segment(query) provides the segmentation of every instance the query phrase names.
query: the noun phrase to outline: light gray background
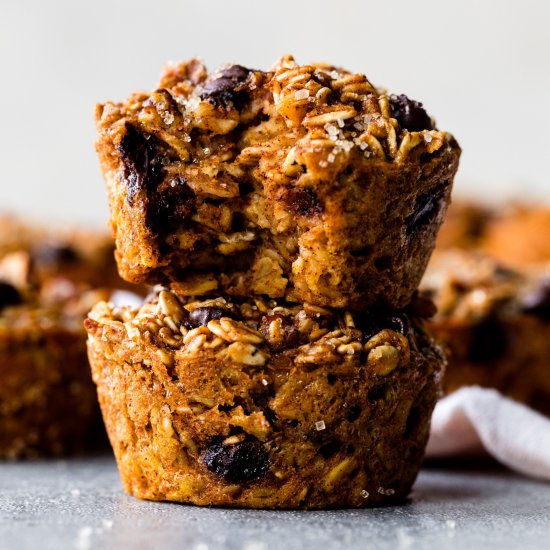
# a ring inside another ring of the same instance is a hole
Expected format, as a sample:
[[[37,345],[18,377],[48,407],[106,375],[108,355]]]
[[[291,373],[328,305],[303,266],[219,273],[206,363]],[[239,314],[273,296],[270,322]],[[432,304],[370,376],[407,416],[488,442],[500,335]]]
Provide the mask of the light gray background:
[[[96,225],[105,223],[107,212],[105,195],[92,144],[94,139],[92,116],[94,103],[109,99],[123,99],[134,90],[153,88],[163,62],[199,55],[213,68],[226,61],[267,69],[281,53],[293,53],[299,61],[324,60],[366,73],[374,83],[423,101],[443,129],[452,131],[465,149],[456,191],[501,201],[511,197],[550,198],[550,179],[547,174],[550,145],[550,31],[550,3],[543,0],[464,0],[452,2],[439,0],[274,0],[225,0],[189,1],[145,0],[76,2],[72,0],[0,0],[1,119],[0,126],[0,210],[10,209],[42,218],[75,221]]]

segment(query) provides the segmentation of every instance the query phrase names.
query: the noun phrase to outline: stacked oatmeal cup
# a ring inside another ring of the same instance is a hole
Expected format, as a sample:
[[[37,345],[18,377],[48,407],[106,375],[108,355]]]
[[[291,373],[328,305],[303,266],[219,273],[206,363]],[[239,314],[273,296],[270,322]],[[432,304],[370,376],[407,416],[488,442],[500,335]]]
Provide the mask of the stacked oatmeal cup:
[[[108,191],[119,272],[128,282],[157,285],[140,308],[117,308],[106,302],[97,303],[87,318],[88,349],[103,415],[126,491],[142,498],[212,505],[275,508],[359,507],[397,501],[409,493],[422,460],[444,358],[422,325],[434,306],[416,294],[447,206],[461,150],[451,135],[437,130],[420,103],[376,89],[364,76],[326,65],[299,65],[290,57],[283,57],[269,73],[232,65],[210,75],[196,59],[166,67],[155,92],[134,94],[125,102],[97,106],[98,152]]]

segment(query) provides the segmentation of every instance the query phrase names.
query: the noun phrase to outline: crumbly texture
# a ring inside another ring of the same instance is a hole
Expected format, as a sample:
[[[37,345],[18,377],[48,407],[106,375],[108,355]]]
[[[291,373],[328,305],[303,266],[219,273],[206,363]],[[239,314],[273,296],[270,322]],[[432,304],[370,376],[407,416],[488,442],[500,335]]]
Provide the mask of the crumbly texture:
[[[465,386],[474,385],[495,388],[515,400],[525,403],[550,417],[550,371],[548,363],[550,355],[550,271],[522,274],[502,265],[479,252],[451,250],[435,253],[421,287],[435,301],[439,313],[429,322],[429,328],[435,338],[443,344],[447,352],[449,363],[443,382],[444,391],[448,393]]]
[[[422,323],[403,312],[374,312],[354,315],[313,306],[249,298],[238,301],[227,298],[200,300],[178,297],[174,292],[162,290],[138,311],[99,303],[86,321],[89,355],[107,430],[115,453],[125,489],[136,497],[208,505],[279,508],[361,507],[400,500],[409,493],[422,459],[444,357],[421,327]]]
[[[437,130],[420,103],[376,89],[365,76],[325,65],[297,65],[291,57],[283,57],[269,73],[233,65],[211,74],[196,60],[166,67],[155,92],[133,94],[126,102],[101,104],[96,110],[97,148],[108,191],[120,274],[128,281],[169,284],[184,295],[259,295],[358,311],[373,306],[405,307],[417,287],[435,242],[436,233],[444,215],[461,151],[451,135]]]

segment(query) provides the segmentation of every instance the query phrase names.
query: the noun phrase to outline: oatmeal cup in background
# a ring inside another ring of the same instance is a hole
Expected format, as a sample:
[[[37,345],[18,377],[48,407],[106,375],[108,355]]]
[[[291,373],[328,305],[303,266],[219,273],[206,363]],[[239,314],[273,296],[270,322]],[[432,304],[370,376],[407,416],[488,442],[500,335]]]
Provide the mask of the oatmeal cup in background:
[[[86,315],[96,301],[112,299],[117,294],[113,290],[121,280],[117,277],[111,238],[103,233],[70,229],[50,229],[27,223],[13,216],[0,216],[0,458],[33,458],[53,455],[58,456],[105,448],[106,440],[86,352],[86,333],[82,324]]]

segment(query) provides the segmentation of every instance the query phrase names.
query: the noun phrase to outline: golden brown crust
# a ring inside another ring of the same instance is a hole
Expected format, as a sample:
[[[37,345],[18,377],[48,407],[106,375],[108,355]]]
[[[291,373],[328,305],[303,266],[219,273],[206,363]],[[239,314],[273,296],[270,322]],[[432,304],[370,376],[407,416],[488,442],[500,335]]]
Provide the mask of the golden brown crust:
[[[443,358],[417,320],[411,321],[405,313],[353,315],[303,304],[247,299],[192,300],[164,290],[138,311],[98,303],[86,322],[89,354],[103,414],[125,489],[137,497],[209,505],[273,508],[315,508],[368,506],[400,499],[408,493],[420,467]]]
[[[445,348],[450,361],[443,380],[444,392],[449,393],[469,384],[495,388],[512,398],[525,403],[550,416],[550,372],[548,368],[550,353],[550,274],[545,272],[528,275],[513,271],[479,252],[451,250],[436,252],[420,287],[434,299],[439,311],[429,324],[429,329]]]
[[[461,149],[448,133],[437,131],[420,105],[402,96],[389,96],[375,89],[365,77],[328,66],[299,66],[287,56],[269,73],[230,66],[211,76],[196,60],[167,68],[156,91],[132,95],[125,103],[108,103],[97,108],[96,120],[99,136],[97,147],[109,194],[112,227],[116,240],[119,271],[128,282],[177,283],[178,292],[190,295],[225,294],[244,296],[255,294],[356,310],[375,305],[401,308],[410,300],[424,270],[446,208]]]

